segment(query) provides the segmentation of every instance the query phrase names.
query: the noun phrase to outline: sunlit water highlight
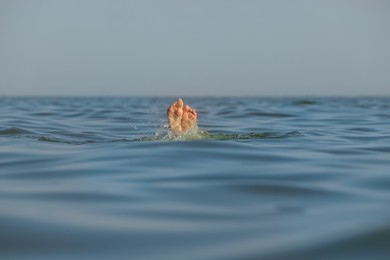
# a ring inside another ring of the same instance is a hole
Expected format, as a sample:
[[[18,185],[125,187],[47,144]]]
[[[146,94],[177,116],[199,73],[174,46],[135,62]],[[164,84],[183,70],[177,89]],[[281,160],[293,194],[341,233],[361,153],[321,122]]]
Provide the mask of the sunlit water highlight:
[[[70,259],[74,258],[111,259],[256,259],[264,258],[283,259],[353,258],[386,259],[390,252],[390,98],[185,98],[185,102],[198,110],[200,132],[191,136],[176,138],[168,134],[165,116],[166,108],[176,98],[10,98],[2,97],[0,103],[0,259]]]

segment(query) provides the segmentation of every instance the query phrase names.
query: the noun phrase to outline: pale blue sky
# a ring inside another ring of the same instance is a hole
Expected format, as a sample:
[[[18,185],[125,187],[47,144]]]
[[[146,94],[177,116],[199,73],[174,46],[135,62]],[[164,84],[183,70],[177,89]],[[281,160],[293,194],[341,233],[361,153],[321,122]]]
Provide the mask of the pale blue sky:
[[[53,0],[0,0],[0,95],[102,95],[135,96],[146,95],[169,96],[195,96],[219,95],[223,96],[300,95],[390,95],[390,1],[368,0],[329,0],[325,1],[307,0],[287,1],[275,0],[264,1],[246,0],[177,0],[141,1]]]

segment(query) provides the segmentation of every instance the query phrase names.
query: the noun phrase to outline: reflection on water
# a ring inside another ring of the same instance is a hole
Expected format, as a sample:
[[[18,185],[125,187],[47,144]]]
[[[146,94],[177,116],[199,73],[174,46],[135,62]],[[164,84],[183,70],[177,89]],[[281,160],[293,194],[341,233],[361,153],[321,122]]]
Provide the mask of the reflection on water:
[[[174,138],[168,134],[165,118],[166,106],[176,98],[6,98],[0,99],[0,257],[18,259],[118,258],[123,259],[246,259],[272,258],[277,259],[349,258],[386,259],[390,253],[390,120],[390,99],[384,98],[189,98],[184,100],[197,109],[200,129],[196,134],[182,138]]]

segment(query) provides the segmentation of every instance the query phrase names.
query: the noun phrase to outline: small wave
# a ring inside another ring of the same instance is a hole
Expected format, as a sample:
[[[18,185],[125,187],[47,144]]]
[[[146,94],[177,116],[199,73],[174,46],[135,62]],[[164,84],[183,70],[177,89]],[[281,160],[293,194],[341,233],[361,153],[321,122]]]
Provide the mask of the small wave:
[[[10,127],[12,128],[3,129],[5,130],[0,130],[0,135],[13,135],[26,134],[30,134],[31,132],[27,130],[20,128],[14,127]]]
[[[297,131],[293,131],[291,132],[284,133],[272,132],[254,133],[240,134],[218,134],[218,133],[210,135],[210,139],[221,140],[233,140],[254,139],[260,139],[285,138],[296,136],[300,136],[302,134],[301,133]]]
[[[265,139],[276,139],[280,138],[280,139],[292,137],[297,136],[303,135],[297,131],[293,131],[285,133],[271,132],[256,133],[236,134],[213,133],[209,133],[208,131],[200,129],[194,132],[187,133],[183,135],[175,136],[171,133],[166,134],[157,136],[150,136],[138,138],[132,141],[181,141],[204,140],[242,140]]]
[[[282,195],[291,196],[341,196],[342,194],[338,192],[327,190],[318,189],[310,187],[301,186],[297,186],[289,184],[288,185],[259,183],[253,183],[249,184],[235,184],[232,188],[243,191],[263,195],[267,195],[284,196]]]
[[[76,145],[80,145],[97,143],[116,142],[128,142],[132,140],[124,139],[91,139],[77,140],[63,139],[54,137],[46,136],[40,136],[39,138],[38,136],[38,141],[44,142],[55,143],[59,143]]]
[[[50,137],[49,137],[42,136],[38,138],[38,141],[49,142],[63,143],[67,143],[67,141],[56,138]]]
[[[195,141],[199,140],[222,141],[229,141],[265,139],[283,139],[302,135],[299,131],[281,132],[264,132],[258,133],[254,132],[246,133],[210,133],[206,130],[198,129],[187,133],[176,136],[170,131],[163,133],[157,133],[154,135],[148,135],[136,138],[114,137],[109,137],[105,138],[93,136],[80,138],[60,138],[56,136],[48,135],[31,135],[26,137],[32,138],[40,142],[56,143],[60,143],[74,145],[94,144],[103,143],[115,143],[138,142],[163,141]],[[31,132],[20,130],[11,130],[7,129],[0,132],[0,135],[13,135],[30,133]]]
[[[284,113],[270,112],[255,111],[250,110],[245,112],[245,116],[260,117],[267,117],[286,118],[295,117],[295,115],[291,114]],[[236,115],[231,115],[228,117],[233,118],[241,118],[243,117],[242,114],[238,114]]]
[[[294,102],[295,105],[314,105],[319,103],[313,100],[309,100],[303,99],[305,100],[299,100]]]

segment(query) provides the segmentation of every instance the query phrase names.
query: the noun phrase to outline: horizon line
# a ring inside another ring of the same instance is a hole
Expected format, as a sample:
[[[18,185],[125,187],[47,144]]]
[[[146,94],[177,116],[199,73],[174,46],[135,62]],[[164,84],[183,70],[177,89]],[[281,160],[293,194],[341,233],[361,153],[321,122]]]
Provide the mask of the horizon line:
[[[37,95],[33,94],[21,95],[4,95],[0,94],[0,98],[170,98],[174,97],[197,98],[300,98],[304,97],[309,98],[371,98],[390,98],[390,94],[381,95],[377,94],[367,95],[366,94],[344,95],[337,94],[317,95],[310,94],[304,95],[92,95],[47,95],[41,94]]]

